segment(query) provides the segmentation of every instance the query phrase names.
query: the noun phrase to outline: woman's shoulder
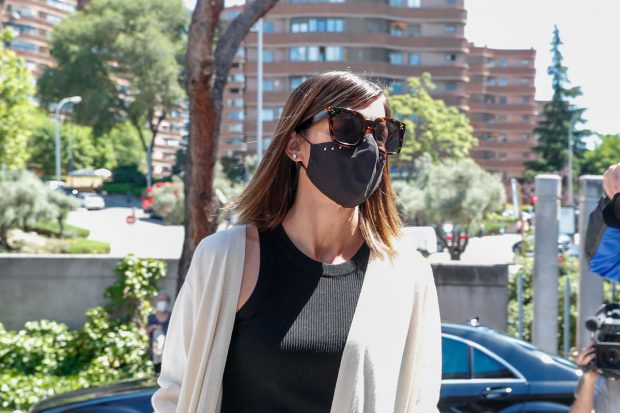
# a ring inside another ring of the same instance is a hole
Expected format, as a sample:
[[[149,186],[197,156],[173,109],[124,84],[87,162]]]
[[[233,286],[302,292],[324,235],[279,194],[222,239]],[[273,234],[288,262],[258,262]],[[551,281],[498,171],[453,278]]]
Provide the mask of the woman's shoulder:
[[[395,255],[390,259],[392,266],[396,272],[407,278],[414,278],[415,284],[421,286],[434,281],[432,269],[430,263],[417,249],[417,243],[409,237],[402,236],[395,241],[394,246]]]
[[[238,247],[239,243],[243,243],[245,240],[245,225],[235,225],[216,232],[205,237],[200,241],[195,250],[195,256],[205,254],[208,256],[214,256],[214,254],[220,254],[225,252],[232,248]]]

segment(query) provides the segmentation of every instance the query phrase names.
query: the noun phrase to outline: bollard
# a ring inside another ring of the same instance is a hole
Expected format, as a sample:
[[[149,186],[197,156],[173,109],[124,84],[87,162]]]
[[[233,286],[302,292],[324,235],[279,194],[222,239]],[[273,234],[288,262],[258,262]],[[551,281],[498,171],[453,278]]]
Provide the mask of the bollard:
[[[580,187],[579,206],[580,210],[579,223],[580,244],[579,249],[579,280],[578,303],[577,336],[577,345],[579,350],[584,347],[590,342],[590,333],[585,327],[584,323],[587,318],[593,316],[603,302],[603,279],[590,271],[589,267],[585,254],[585,249],[586,231],[590,213],[594,210],[603,192],[602,186],[603,176],[585,175],[580,177]]]
[[[557,288],[559,269],[558,258],[558,249],[561,179],[558,175],[538,175],[535,179],[535,192],[538,199],[535,211],[535,249],[533,286],[534,316],[532,330],[532,340],[535,345],[552,354],[557,354],[558,348],[557,336],[558,330],[558,299]]]

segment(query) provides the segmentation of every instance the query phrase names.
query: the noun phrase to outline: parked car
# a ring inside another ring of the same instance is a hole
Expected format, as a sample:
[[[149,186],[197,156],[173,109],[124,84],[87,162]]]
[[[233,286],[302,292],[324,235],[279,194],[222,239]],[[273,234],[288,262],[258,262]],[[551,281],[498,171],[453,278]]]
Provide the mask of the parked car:
[[[569,412],[577,385],[581,373],[573,363],[556,356],[550,355],[530,344],[486,327],[476,327],[448,324],[443,324],[442,329],[442,349],[443,359],[441,395],[439,407],[441,412],[509,413],[516,412],[528,413],[557,412]]]
[[[77,199],[81,207],[85,208],[89,210],[96,209],[101,209],[105,208],[105,201],[103,197],[95,193],[82,192],[77,195]]]
[[[441,394],[439,408],[442,413],[464,412],[469,413],[533,413],[568,412],[575,392],[580,372],[573,363],[543,352],[530,344],[485,327],[475,327],[445,323],[442,327],[442,353],[443,361]],[[156,388],[155,378],[120,383],[110,386],[80,390],[52,397],[36,404],[29,413],[152,413],[150,399]]]

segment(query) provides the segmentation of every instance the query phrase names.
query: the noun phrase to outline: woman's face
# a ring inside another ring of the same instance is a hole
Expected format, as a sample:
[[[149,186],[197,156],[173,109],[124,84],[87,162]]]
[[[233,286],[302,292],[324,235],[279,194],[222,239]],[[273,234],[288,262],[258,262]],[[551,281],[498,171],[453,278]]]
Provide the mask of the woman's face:
[[[331,141],[327,117],[312,126],[304,132],[304,136],[308,142],[303,139],[299,138],[301,141],[299,147],[301,153],[297,153],[305,167],[307,167],[310,155],[310,147],[309,142],[313,144],[329,142]],[[366,119],[371,120],[386,116],[384,104],[385,100],[385,96],[380,96],[364,108],[352,109],[364,115]],[[383,151],[383,142],[377,142],[379,149]],[[371,134],[369,137],[374,139]]]

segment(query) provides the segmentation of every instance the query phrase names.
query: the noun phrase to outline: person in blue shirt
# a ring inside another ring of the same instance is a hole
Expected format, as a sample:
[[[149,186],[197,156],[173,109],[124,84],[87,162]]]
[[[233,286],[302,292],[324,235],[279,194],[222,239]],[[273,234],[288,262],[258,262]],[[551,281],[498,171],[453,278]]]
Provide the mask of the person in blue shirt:
[[[605,194],[596,209],[591,213],[587,231],[585,248],[591,271],[603,277],[617,282],[620,281],[620,163],[610,166],[604,175],[603,187]]]
[[[620,162],[610,167],[605,173],[603,182],[604,196],[597,207],[590,215],[585,244],[586,255],[589,262],[591,271],[603,277],[617,282],[620,281]],[[594,370],[586,368],[575,395],[575,402],[571,408],[570,413],[590,413],[594,411],[598,413],[617,413],[620,402],[620,380],[612,380],[600,375]],[[581,351],[576,361],[579,366],[586,367],[592,364],[596,356],[595,344],[592,343]]]

